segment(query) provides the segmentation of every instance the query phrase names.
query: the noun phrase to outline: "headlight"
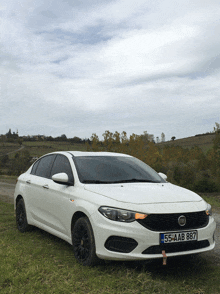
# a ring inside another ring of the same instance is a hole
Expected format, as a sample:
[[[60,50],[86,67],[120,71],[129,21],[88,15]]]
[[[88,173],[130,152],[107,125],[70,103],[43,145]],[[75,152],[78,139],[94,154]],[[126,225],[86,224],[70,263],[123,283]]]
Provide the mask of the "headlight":
[[[206,213],[207,215],[211,216],[212,214],[212,209],[210,204],[207,204]]]
[[[101,207],[97,210],[99,210],[99,212],[107,218],[111,220],[123,222],[132,222],[138,219],[143,219],[147,217],[147,214],[139,213],[133,211],[123,210],[125,209],[120,209],[109,207]]]

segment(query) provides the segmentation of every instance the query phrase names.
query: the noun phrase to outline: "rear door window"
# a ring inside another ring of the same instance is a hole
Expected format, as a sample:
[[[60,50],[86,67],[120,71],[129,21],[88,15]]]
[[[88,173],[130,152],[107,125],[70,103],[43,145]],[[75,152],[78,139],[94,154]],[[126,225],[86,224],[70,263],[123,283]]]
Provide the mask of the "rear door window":
[[[32,168],[31,173],[31,174],[35,175],[38,165],[40,161],[41,160],[39,160],[35,162]]]
[[[56,155],[49,155],[40,159],[38,163],[37,161],[36,163],[33,168],[31,173],[36,175],[37,176],[43,177],[46,178],[50,178],[50,175],[52,164],[54,160]],[[35,165],[36,165],[38,166],[35,167]]]

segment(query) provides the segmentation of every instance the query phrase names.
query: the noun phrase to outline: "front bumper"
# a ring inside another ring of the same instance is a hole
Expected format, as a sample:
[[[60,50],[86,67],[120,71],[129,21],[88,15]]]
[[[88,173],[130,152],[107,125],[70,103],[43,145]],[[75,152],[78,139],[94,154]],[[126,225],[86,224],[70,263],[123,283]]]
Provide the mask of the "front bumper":
[[[172,244],[172,246],[166,245],[165,247],[160,244],[160,233],[167,233],[165,232],[158,232],[152,231],[142,226],[136,221],[129,223],[119,222],[110,220],[98,213],[92,215],[90,220],[93,228],[95,240],[97,256],[102,259],[115,260],[139,260],[159,258],[163,258],[162,251],[167,249],[166,256],[176,256],[199,253],[211,250],[215,247],[214,234],[216,224],[213,217],[209,217],[209,222],[206,227],[197,229],[198,235],[198,241],[191,241]],[[118,240],[118,244],[122,243],[119,247],[116,251],[112,248],[115,246],[110,246],[109,240],[113,242]],[[124,245],[125,250],[122,249]],[[116,252],[121,250],[123,252]]]

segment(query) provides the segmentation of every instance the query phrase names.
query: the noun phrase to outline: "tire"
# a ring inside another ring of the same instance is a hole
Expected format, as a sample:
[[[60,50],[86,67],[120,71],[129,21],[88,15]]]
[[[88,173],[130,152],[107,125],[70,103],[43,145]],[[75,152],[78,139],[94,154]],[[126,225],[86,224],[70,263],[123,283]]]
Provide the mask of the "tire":
[[[73,228],[72,235],[72,239],[74,255],[78,262],[83,265],[86,266],[91,266],[96,264],[100,261],[96,255],[96,253],[95,242],[92,228],[90,223],[87,217],[80,217],[76,222]]]
[[[24,200],[22,199],[20,199],[16,205],[16,224],[19,231],[23,233],[29,231],[31,228],[30,224],[29,226],[27,220],[25,207]]]

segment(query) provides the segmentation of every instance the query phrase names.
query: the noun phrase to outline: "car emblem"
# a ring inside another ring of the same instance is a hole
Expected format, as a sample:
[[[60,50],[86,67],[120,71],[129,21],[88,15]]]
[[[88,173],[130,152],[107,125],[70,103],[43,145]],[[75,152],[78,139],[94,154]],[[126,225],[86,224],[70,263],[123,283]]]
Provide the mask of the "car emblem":
[[[178,218],[178,222],[180,226],[185,226],[186,222],[186,217],[183,215],[182,215]]]

